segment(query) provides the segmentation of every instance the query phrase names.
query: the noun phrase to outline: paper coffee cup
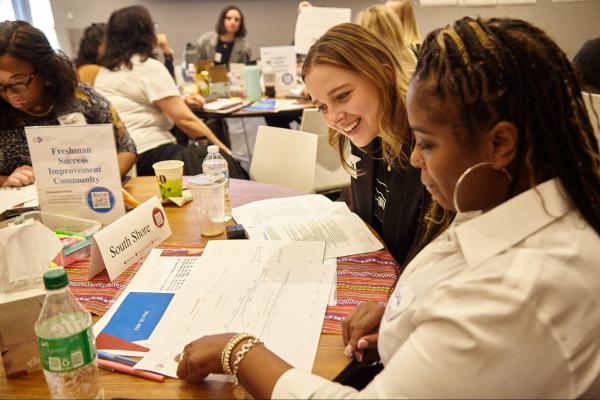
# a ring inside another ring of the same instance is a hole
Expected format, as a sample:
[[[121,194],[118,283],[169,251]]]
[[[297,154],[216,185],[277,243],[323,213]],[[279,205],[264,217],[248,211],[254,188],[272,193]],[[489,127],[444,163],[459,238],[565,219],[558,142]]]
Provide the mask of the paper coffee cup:
[[[153,168],[156,176],[158,185],[160,190],[161,198],[176,197],[182,197],[183,183],[182,179],[184,162],[179,160],[165,160],[153,164]]]

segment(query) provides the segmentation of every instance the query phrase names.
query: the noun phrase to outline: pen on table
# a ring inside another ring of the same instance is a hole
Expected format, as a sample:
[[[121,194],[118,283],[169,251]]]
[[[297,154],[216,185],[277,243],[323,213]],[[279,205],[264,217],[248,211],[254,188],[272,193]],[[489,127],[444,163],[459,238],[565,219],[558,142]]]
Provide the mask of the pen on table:
[[[131,366],[136,365],[137,361],[126,357],[110,353],[106,351],[100,350],[97,351],[98,358],[115,362],[126,365]]]
[[[130,366],[121,364],[117,362],[101,359],[97,360],[99,367],[115,372],[119,372],[127,374],[144,378],[158,382],[164,382],[165,376],[146,371],[141,370],[137,370]]]

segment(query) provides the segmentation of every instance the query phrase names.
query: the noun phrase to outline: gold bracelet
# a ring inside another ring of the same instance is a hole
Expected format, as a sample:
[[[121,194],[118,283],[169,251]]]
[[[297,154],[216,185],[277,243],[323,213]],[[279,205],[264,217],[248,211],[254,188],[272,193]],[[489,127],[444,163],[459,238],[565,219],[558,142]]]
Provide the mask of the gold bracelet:
[[[261,340],[253,336],[252,338],[242,345],[242,348],[238,352],[232,366],[233,378],[233,394],[236,399],[244,399],[246,394],[244,388],[240,384],[237,375],[239,368],[241,362],[249,351],[255,346],[263,344]]]
[[[225,373],[230,375],[233,374],[230,364],[231,353],[240,342],[246,339],[250,338],[254,338],[254,336],[250,334],[246,333],[240,333],[231,338],[226,345],[222,352],[221,357],[221,362],[223,370]]]

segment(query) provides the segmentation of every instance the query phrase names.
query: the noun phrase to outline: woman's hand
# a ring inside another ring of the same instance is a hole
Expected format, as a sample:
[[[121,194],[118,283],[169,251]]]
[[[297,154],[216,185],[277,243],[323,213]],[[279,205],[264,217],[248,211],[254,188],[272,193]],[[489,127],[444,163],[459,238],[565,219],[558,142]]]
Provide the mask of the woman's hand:
[[[211,373],[224,373],[221,362],[221,355],[229,340],[236,335],[233,333],[220,334],[205,336],[186,345],[183,351],[178,357],[177,361],[179,362],[177,370],[177,376],[182,379],[192,382],[199,382],[203,380]]]
[[[2,185],[2,187],[20,187],[29,185],[34,182],[34,173],[32,167],[28,165],[24,165],[16,168],[6,179]]]
[[[184,101],[188,107],[195,109],[199,109],[203,107],[205,103],[205,100],[202,95],[198,94],[189,94],[184,97]]]
[[[350,357],[354,356],[360,362],[363,358],[363,349],[377,348],[378,330],[384,311],[384,307],[378,303],[372,302],[367,302],[359,305],[342,323],[342,328],[343,340],[345,347],[345,354]]]

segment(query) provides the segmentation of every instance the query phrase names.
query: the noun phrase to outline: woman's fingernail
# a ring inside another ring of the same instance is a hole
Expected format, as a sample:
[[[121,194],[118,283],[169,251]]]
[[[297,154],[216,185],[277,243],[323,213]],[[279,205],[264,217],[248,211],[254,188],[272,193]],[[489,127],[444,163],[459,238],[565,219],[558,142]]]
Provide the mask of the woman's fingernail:
[[[363,356],[362,352],[355,352],[355,357],[358,362],[362,362],[363,360]]]
[[[352,357],[353,355],[353,350],[351,345],[347,345],[344,351],[345,355],[349,356],[347,357]]]
[[[366,349],[368,346],[368,342],[364,339],[360,339],[357,344],[357,348],[360,349]]]

